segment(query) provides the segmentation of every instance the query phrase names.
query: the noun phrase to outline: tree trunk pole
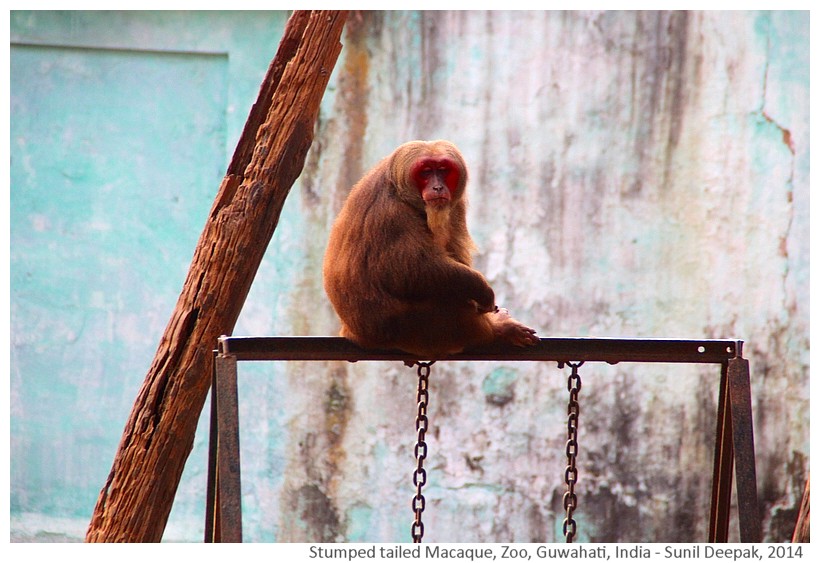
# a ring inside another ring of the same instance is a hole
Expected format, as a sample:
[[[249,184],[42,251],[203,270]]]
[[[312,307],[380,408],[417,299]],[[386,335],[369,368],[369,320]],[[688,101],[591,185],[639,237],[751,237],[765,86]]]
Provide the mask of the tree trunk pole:
[[[807,478],[803,495],[798,513],[798,517],[792,539],[792,543],[810,543],[810,478]]]
[[[295,11],[289,20],[276,56],[271,64],[200,237],[183,289],[127,422],[110,473],[98,499],[85,540],[89,542],[160,542],[186,460],[192,449],[197,423],[209,389],[214,349],[219,335],[231,333],[279,218],[284,201],[301,170],[312,139],[319,105],[341,48],[340,38],[347,12],[340,11]]]

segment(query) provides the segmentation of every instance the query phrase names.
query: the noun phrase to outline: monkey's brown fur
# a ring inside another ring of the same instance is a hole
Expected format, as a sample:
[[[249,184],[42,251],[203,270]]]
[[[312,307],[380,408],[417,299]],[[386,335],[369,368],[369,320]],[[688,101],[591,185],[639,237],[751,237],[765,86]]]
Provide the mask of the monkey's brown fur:
[[[398,349],[423,357],[452,354],[474,346],[501,340],[521,346],[537,343],[535,333],[496,307],[494,293],[483,275],[471,267],[474,245],[466,226],[466,201],[464,194],[467,178],[466,164],[458,149],[448,141],[411,141],[400,146],[365,175],[352,189],[331,231],[323,268],[325,290],[342,322],[341,335],[366,348]],[[426,203],[421,194],[418,167],[427,161],[439,165],[443,179],[447,173],[448,191],[440,181],[436,187],[449,192],[449,202]]]

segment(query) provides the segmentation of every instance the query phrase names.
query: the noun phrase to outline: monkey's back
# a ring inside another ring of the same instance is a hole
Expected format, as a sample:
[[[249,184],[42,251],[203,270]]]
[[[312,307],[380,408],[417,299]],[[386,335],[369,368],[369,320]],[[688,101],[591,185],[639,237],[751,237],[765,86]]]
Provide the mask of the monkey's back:
[[[369,347],[390,346],[396,318],[406,310],[406,306],[389,289],[402,274],[401,258],[394,251],[404,231],[392,208],[396,203],[383,188],[385,183],[374,172],[385,172],[385,166],[373,170],[353,187],[331,229],[323,266],[323,277],[325,290],[342,323],[341,335]]]

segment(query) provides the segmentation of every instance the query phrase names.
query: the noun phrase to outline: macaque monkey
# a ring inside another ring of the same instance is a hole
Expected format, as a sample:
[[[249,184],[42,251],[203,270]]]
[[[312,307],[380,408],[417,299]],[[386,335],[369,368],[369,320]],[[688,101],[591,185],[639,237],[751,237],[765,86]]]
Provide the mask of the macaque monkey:
[[[323,268],[325,290],[342,323],[340,335],[365,348],[398,349],[417,356],[430,358],[458,353],[468,348],[500,341],[519,346],[533,345],[538,342],[535,332],[512,318],[507,311],[496,306],[494,292],[482,274],[471,267],[474,244],[467,230],[465,189],[468,169],[459,150],[450,142],[440,140],[430,142],[414,141],[403,144],[366,174],[352,189],[331,231]]]

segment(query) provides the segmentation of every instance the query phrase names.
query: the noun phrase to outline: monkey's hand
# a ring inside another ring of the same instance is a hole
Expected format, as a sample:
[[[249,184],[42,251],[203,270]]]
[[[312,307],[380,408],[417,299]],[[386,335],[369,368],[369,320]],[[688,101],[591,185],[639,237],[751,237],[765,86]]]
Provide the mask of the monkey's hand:
[[[489,306],[485,305],[483,306],[478,303],[474,301],[475,306],[478,314],[495,313],[500,310],[494,302]]]
[[[498,308],[495,302],[495,295],[493,290],[479,273],[477,287],[475,288],[476,294],[473,299],[475,303],[477,312],[481,314],[498,312]]]

